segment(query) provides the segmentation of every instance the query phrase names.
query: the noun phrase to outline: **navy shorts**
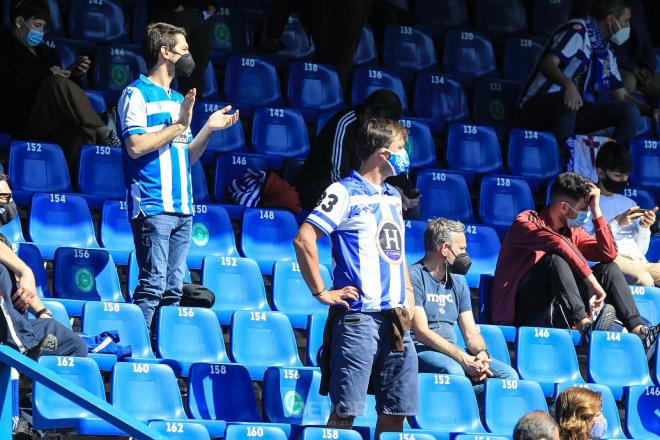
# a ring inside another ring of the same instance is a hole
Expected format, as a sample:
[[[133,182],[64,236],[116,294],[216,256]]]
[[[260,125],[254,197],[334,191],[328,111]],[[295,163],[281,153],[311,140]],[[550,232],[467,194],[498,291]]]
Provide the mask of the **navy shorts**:
[[[418,359],[409,331],[404,333],[404,352],[399,353],[391,351],[392,325],[390,319],[378,313],[365,313],[354,312],[337,316],[333,325],[330,365],[331,371],[329,393],[332,404],[332,411],[341,417],[356,416],[363,415],[368,386],[371,378],[376,401],[376,410],[378,414],[406,416],[416,415],[418,408]]]

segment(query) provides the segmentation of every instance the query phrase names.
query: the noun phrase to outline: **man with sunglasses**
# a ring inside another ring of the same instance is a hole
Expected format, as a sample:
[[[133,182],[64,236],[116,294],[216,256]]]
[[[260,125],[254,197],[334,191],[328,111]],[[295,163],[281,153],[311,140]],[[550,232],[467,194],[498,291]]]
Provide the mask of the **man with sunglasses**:
[[[539,212],[531,210],[520,213],[503,241],[498,260],[492,294],[492,319],[494,323],[521,326],[575,327],[582,333],[584,341],[588,341],[591,330],[609,330],[617,317],[628,330],[640,336],[648,355],[657,338],[659,326],[649,327],[645,325],[635,304],[623,274],[614,261],[617,256],[617,247],[610,228],[600,208],[600,190],[589,180],[574,173],[563,173],[558,176],[552,186],[550,204]],[[582,226],[593,221],[594,235],[590,235]],[[589,261],[598,263],[591,267]]]

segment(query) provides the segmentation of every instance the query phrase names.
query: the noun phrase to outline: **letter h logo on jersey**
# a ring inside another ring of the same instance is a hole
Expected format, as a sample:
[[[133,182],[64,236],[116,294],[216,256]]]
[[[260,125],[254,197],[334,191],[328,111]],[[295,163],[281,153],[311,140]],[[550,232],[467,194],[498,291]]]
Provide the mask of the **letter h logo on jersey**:
[[[392,264],[401,264],[403,260],[403,235],[399,226],[391,220],[383,220],[383,222],[379,225],[376,238],[377,247],[380,254],[386,261]]]

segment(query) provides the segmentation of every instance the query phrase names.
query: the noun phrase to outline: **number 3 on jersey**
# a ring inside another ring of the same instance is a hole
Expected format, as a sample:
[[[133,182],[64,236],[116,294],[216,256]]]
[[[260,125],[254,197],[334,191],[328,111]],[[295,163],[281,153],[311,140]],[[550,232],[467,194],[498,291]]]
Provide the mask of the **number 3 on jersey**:
[[[321,209],[325,212],[330,212],[338,202],[338,196],[334,194],[327,194],[329,195],[324,195],[326,196],[322,198],[322,202],[320,205]]]

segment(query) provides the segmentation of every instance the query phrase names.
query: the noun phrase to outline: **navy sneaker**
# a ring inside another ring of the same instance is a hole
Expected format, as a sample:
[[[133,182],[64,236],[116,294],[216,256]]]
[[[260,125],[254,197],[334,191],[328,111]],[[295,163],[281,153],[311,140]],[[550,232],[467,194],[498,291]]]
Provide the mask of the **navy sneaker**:
[[[642,326],[641,333],[640,337],[647,355],[647,359],[651,359],[655,353],[657,347],[658,337],[660,333],[660,324],[653,326]]]
[[[614,307],[608,304],[605,304],[593,323],[588,324],[584,326],[582,334],[583,337],[582,341],[585,346],[589,345],[591,337],[591,332],[596,331],[606,331],[611,330],[615,323],[616,319],[616,313]]]

